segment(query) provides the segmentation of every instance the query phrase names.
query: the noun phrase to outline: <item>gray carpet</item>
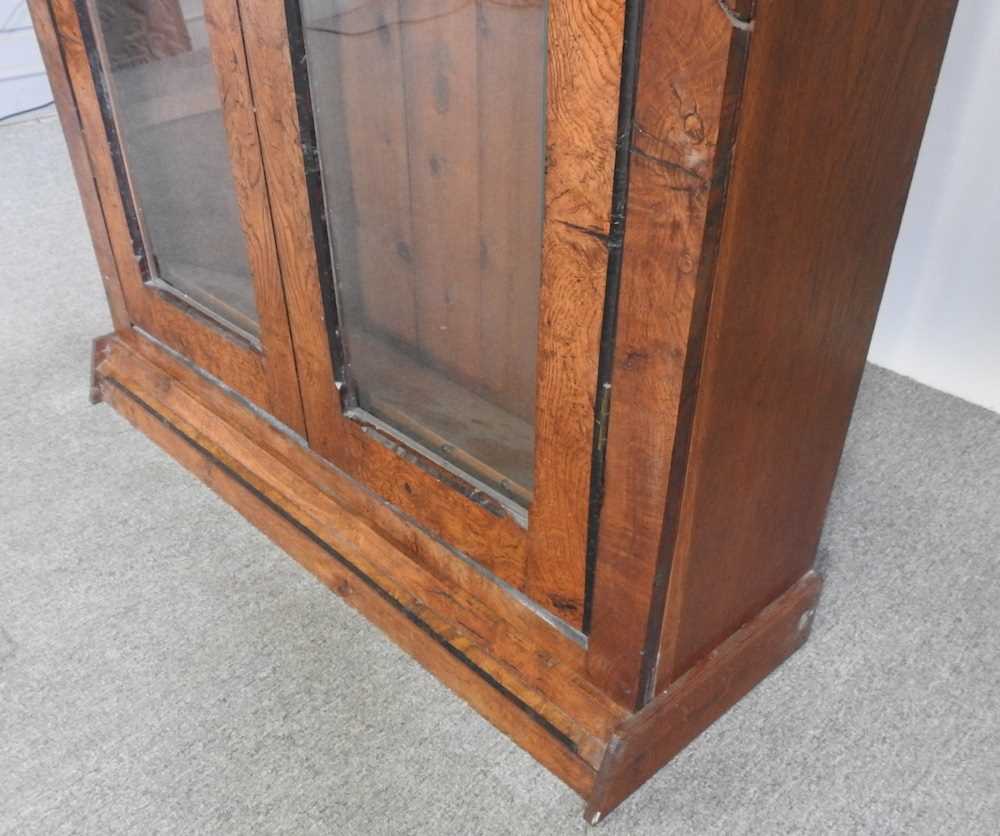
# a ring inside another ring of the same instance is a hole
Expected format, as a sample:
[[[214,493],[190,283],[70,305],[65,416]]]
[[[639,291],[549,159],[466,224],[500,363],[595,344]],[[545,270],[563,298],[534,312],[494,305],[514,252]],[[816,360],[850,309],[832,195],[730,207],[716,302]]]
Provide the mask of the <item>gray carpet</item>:
[[[584,830],[579,800],[108,408],[87,404],[89,340],[110,329],[97,273],[57,122],[50,120],[0,129],[0,712],[0,834],[454,833],[570,833]],[[604,834],[997,833],[1000,828],[1000,417],[875,367],[868,369],[821,551],[827,583],[811,643],[601,825]]]

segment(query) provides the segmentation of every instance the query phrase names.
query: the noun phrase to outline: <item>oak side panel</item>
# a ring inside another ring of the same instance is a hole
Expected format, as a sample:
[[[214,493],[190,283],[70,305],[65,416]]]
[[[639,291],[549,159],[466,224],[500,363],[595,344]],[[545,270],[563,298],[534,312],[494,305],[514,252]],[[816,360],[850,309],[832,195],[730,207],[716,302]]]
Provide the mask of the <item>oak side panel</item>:
[[[727,101],[727,82],[738,91],[746,33],[736,30],[714,0],[675,0],[669,3],[647,3],[643,20],[637,95],[632,133],[627,211],[611,389],[611,405],[606,453],[605,488],[596,559],[591,639],[588,668],[592,677],[625,705],[640,704],[639,684],[649,621],[675,433],[680,407],[683,374],[702,260],[713,255],[714,224],[709,222],[710,208],[721,201],[730,147],[734,97]]]
[[[89,157],[82,135],[82,129],[74,95],[63,59],[48,0],[29,0],[29,8],[69,153],[109,307],[113,324],[118,332],[131,327],[99,196],[96,187]]]
[[[815,0],[758,0],[735,160],[709,321],[663,628],[657,688],[666,687],[808,570],[813,562],[954,11],[957,0]]]
[[[548,37],[545,210],[537,363],[536,404],[535,494],[531,510],[531,542],[528,550],[526,592],[575,627],[582,626],[586,566],[587,522],[598,357],[607,265],[625,10],[623,0],[549,0]]]

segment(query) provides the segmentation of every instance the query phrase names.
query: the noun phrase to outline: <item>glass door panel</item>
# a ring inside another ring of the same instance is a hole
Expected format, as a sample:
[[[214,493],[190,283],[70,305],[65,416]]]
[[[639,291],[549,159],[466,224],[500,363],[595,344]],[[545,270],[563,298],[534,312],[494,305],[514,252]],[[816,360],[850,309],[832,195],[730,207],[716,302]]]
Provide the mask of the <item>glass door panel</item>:
[[[213,319],[256,340],[260,337],[260,326],[219,95],[202,0],[87,0],[118,137],[124,155],[124,169],[132,195],[134,236],[141,244],[145,279]]]
[[[375,419],[380,426],[525,508],[530,503],[533,487],[535,388],[544,187],[546,12],[544,3],[450,0],[302,0],[306,55],[334,268],[348,405]]]

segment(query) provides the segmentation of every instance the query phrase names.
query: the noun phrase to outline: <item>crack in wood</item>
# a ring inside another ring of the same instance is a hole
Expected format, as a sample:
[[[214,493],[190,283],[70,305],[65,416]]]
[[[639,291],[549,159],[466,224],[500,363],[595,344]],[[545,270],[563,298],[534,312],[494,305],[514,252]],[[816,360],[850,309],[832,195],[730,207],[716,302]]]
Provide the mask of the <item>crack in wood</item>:
[[[659,166],[691,178],[697,181],[699,187],[694,191],[702,191],[707,190],[710,186],[709,180],[694,170],[677,163],[649,153],[634,145],[630,150],[637,155]],[[693,189],[687,188],[677,188],[678,191],[690,191]]]
[[[598,240],[606,247],[612,247],[613,245],[609,234],[595,228],[584,226],[561,220],[557,220],[558,223],[568,228],[582,233]]]

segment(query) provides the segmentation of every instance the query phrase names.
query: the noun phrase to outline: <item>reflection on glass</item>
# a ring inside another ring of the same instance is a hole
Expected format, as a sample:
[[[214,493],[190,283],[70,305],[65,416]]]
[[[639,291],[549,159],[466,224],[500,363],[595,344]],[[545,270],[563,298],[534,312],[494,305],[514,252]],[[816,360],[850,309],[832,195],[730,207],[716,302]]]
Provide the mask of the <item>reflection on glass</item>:
[[[150,279],[174,292],[211,317],[257,336],[258,319],[212,57],[210,53],[202,0],[89,0],[90,15],[107,84],[150,272]]]
[[[538,0],[302,0],[307,62],[337,279],[341,323],[360,407],[491,488],[526,506],[533,488],[534,396],[543,194],[545,6]]]

